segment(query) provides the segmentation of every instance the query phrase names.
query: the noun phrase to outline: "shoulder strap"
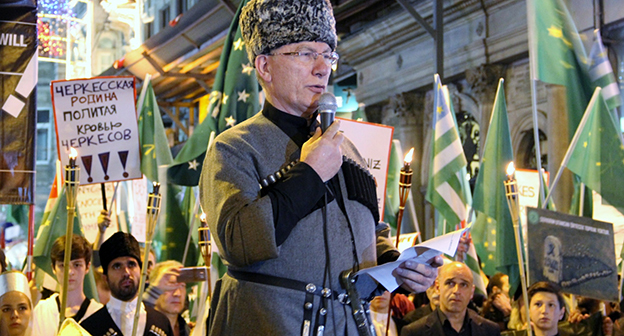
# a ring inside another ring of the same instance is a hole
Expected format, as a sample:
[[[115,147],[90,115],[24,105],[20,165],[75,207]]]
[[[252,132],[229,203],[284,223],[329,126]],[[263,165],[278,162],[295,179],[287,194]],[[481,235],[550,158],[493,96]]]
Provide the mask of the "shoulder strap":
[[[77,313],[72,317],[75,321],[79,323],[86,313],[87,310],[90,303],[90,299],[87,297],[84,298],[86,299],[82,302],[80,307]],[[60,314],[61,304],[59,298],[60,295],[55,298],[55,300],[57,304],[57,308]]]
[[[73,317],[73,319],[77,322],[79,322],[85,315],[90,304],[90,299],[86,297],[85,296],[85,300],[82,303],[78,311]]]

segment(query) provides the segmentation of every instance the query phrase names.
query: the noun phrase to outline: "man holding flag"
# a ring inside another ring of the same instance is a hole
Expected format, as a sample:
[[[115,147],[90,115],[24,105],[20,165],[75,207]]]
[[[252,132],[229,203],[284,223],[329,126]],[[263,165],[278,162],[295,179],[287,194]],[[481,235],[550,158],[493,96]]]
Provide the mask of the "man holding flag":
[[[376,263],[375,229],[378,218],[376,195],[365,190],[364,185],[375,185],[366,170],[364,161],[352,145],[339,131],[339,123],[333,123],[323,134],[315,121],[318,97],[326,90],[332,66],[337,63],[335,21],[329,0],[258,1],[251,0],[242,9],[240,24],[244,44],[266,96],[266,101],[262,112],[220,134],[206,153],[200,184],[201,203],[217,245],[229,270],[215,290],[208,335],[286,335],[322,333],[356,335],[364,314],[354,307],[359,301],[346,302],[339,280],[341,272],[372,266]],[[442,259],[436,256],[430,264],[418,264],[409,260],[394,271],[406,288],[422,292],[431,285],[437,273],[435,267]],[[394,252],[386,248],[382,252]]]

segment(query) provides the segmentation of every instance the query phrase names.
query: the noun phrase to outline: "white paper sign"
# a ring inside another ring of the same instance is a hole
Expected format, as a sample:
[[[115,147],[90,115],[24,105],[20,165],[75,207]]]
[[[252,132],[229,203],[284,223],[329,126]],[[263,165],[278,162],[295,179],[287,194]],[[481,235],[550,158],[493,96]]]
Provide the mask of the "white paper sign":
[[[103,207],[103,201],[100,184],[79,186],[76,201],[85,237],[89,242],[93,243],[96,237],[99,233],[99,229],[97,223],[97,219]],[[118,231],[118,222],[117,224],[115,209],[109,209],[110,215],[111,223],[106,232],[104,239],[107,238]],[[111,201],[114,194],[114,183],[106,183],[105,188],[107,200],[107,207],[111,207]]]
[[[345,136],[354,144],[366,162],[369,170],[376,180],[377,184],[377,194],[380,217],[383,221],[386,186],[392,139],[394,128],[389,126],[345,119],[340,118],[340,130],[344,132]]]
[[[524,241],[526,244],[527,232],[527,228],[526,207],[538,207],[539,199],[539,174],[537,170],[516,169],[515,174],[518,185],[519,199],[518,199],[521,223],[523,230]],[[549,179],[548,172],[544,172],[544,178],[548,184]],[[544,195],[545,198],[548,195]]]
[[[388,263],[359,271],[357,274],[368,274],[382,285],[389,291],[392,292],[402,284],[402,281],[393,274],[394,270],[403,262],[410,259],[417,263],[427,263],[436,256],[443,254],[454,256],[456,252],[461,236],[471,227],[467,226],[466,228],[432,238],[416,246],[408,248],[402,252],[397,261]]]
[[[80,185],[104,182],[127,180],[141,177],[140,164],[140,152],[135,99],[136,95],[134,77],[98,77],[87,79],[52,81],[51,91],[55,116],[58,154],[63,166],[68,165],[70,146],[78,151],[77,165],[81,168],[80,177]]]
[[[147,203],[148,194],[147,189],[147,179],[144,177],[141,179],[131,181],[132,207],[129,212],[131,220],[131,234],[140,242],[145,242],[146,235],[145,230],[146,223]]]

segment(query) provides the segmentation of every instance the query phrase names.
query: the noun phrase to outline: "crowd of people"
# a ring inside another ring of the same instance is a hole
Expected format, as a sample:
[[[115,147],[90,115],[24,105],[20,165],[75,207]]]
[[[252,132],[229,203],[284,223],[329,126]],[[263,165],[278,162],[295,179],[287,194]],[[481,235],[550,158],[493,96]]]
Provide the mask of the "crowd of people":
[[[148,273],[146,288],[141,300],[137,300],[142,262],[141,249],[137,240],[129,233],[117,232],[100,245],[98,253],[100,265],[92,265],[93,246],[82,236],[73,235],[71,249],[67,289],[62,286],[65,273],[64,257],[65,251],[65,236],[60,237],[53,242],[50,255],[53,272],[57,279],[59,292],[53,292],[54,288],[39,291],[33,282],[29,282],[23,273],[16,271],[6,271],[4,266],[0,275],[0,336],[48,336],[63,335],[63,329],[59,332],[62,298],[66,289],[66,306],[64,316],[76,322],[75,326],[80,325],[81,331],[93,336],[132,335],[135,311],[139,308],[139,316],[136,335],[175,336],[188,336],[190,332],[190,325],[181,315],[187,308],[186,282],[178,282],[177,276],[182,265],[176,261],[166,261],[156,264],[154,260],[148,260],[153,264]],[[86,297],[84,289],[85,277],[92,267],[95,275],[99,300]],[[74,335],[75,327],[68,334]]]
[[[439,269],[436,280],[424,293],[405,295],[406,290],[392,295],[387,291],[373,298],[370,305],[370,321],[378,335],[404,336],[469,335],[525,335],[528,324],[536,336],[575,335],[598,336],[603,335],[624,336],[624,316],[617,305],[592,299],[563,294],[557,284],[539,281],[528,288],[529,314],[527,319],[520,288],[511,294],[508,275],[498,273],[488,279],[487,296],[476,294],[471,270],[462,262],[446,260]],[[182,313],[187,309],[186,283],[176,281],[182,264],[172,260],[156,263],[152,259],[153,266],[149,271],[149,283],[140,303],[137,297],[143,255],[136,239],[130,234],[117,232],[102,244],[99,250],[100,265],[96,270],[100,301],[87,298],[84,292],[84,280],[92,265],[92,247],[84,237],[73,235],[65,316],[74,320],[90,335],[132,335],[136,306],[140,309],[137,335],[188,336],[194,324],[184,318]],[[29,284],[24,274],[17,271],[7,271],[3,268],[0,277],[0,335],[21,336],[54,336],[58,334],[62,289],[58,292],[40,293]],[[63,283],[65,240],[64,236],[54,241],[50,257],[54,273],[59,283]],[[459,250],[467,248],[468,239],[462,239]],[[246,323],[242,320],[231,323]]]
[[[624,316],[621,312],[620,305],[589,298],[564,294],[558,285],[550,282],[537,282],[528,287],[529,315],[527,319],[521,288],[510,294],[509,276],[499,273],[488,278],[487,296],[475,293],[472,271],[462,262],[446,260],[445,264],[439,268],[437,280],[426,292],[409,297],[397,293],[390,303],[392,314],[388,335],[414,336],[463,335],[526,335],[526,329],[530,324],[533,335],[541,336],[572,335],[592,336],[607,335],[624,335]],[[383,331],[377,335],[386,335],[389,294],[387,298],[382,299],[384,306],[379,310],[374,299],[371,309],[374,320],[378,321]]]

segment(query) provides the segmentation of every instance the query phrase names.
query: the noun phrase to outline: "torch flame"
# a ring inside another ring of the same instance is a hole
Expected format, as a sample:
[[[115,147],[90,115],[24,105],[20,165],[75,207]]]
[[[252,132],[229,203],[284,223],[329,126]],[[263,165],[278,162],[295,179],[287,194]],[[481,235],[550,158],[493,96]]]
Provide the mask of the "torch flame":
[[[202,213],[200,216],[200,221],[202,222],[206,222],[206,217],[207,217],[205,213]]]
[[[411,163],[413,155],[414,150],[413,146],[408,153],[406,155],[404,159],[404,162],[408,164]]]
[[[514,174],[515,170],[515,166],[513,161],[511,162],[510,162],[508,166],[506,171],[508,176],[510,176]]]
[[[75,148],[71,147],[70,146],[70,151],[69,158],[73,159],[77,158],[78,154]]]

